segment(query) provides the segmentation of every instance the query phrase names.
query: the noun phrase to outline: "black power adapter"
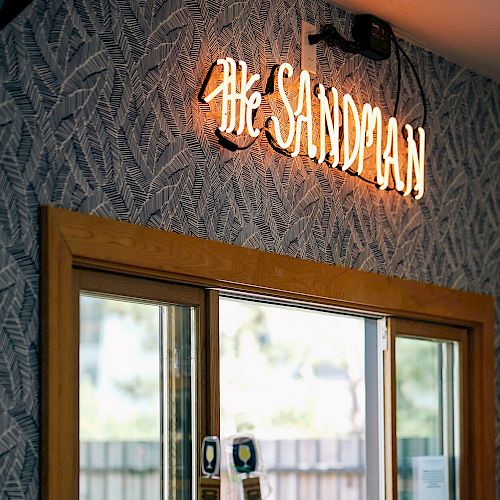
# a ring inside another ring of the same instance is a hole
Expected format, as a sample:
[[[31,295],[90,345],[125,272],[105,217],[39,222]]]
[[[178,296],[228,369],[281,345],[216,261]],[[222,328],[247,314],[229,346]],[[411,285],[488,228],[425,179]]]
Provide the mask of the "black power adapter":
[[[358,45],[359,53],[373,60],[381,60],[388,59],[391,54],[391,45],[392,31],[390,25],[386,22],[369,14],[364,15],[359,15],[355,16],[352,34],[353,39]]]
[[[414,64],[395,36],[389,23],[369,14],[355,16],[352,31],[352,40],[348,40],[341,35],[333,24],[324,25],[319,33],[309,35],[308,40],[311,45],[322,42],[329,46],[338,48],[348,53],[359,54],[376,61],[389,59],[391,55],[391,46],[393,41],[397,60],[398,75],[397,84],[397,91],[393,115],[396,116],[398,108],[401,85],[402,55],[409,65],[415,77],[421,95],[423,110],[422,129],[425,125],[427,116],[427,108],[424,90],[418,73]]]
[[[353,40],[347,40],[339,33],[333,24],[324,25],[320,32],[309,36],[309,44],[316,44],[323,41],[330,46],[335,46],[348,53],[361,54],[373,60],[381,60],[388,59],[391,54],[391,43],[392,31],[390,25],[386,22],[368,14],[355,16],[352,32]]]

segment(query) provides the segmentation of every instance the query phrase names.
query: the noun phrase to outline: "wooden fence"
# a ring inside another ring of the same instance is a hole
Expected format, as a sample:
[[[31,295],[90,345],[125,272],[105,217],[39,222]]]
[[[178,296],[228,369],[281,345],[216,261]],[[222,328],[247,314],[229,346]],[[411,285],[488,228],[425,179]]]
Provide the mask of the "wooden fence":
[[[365,486],[364,441],[358,437],[346,439],[297,440],[260,440],[261,451],[272,493],[269,500],[366,500]],[[160,500],[160,443],[144,442],[82,442],[80,446],[80,500]],[[402,440],[399,444],[400,451],[411,450],[411,454],[427,454],[432,451],[428,440],[421,439]],[[399,467],[402,478],[400,484],[401,490],[411,489],[411,460],[405,459]]]

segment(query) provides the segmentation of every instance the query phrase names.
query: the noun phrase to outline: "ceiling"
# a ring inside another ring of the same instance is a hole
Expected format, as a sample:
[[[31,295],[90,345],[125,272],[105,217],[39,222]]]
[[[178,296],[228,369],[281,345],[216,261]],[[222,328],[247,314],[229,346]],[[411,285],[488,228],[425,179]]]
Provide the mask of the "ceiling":
[[[500,0],[346,0],[330,0],[330,2],[354,14],[369,13],[388,21],[392,26],[397,36],[405,39],[419,46],[438,54],[451,61],[473,70],[500,83]]]

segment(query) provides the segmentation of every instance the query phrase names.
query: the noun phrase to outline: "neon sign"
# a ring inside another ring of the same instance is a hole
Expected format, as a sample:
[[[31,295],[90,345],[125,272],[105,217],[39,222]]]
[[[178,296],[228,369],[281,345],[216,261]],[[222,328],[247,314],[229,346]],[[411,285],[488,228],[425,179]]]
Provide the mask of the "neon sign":
[[[321,164],[339,168],[376,185],[382,190],[394,188],[404,196],[412,194],[419,200],[424,195],[425,159],[425,130],[419,126],[416,132],[410,124],[404,125],[404,138],[406,142],[406,172],[401,171],[398,123],[396,117],[390,117],[384,128],[381,109],[365,103],[360,114],[352,97],[348,94],[343,95],[341,107],[338,89],[334,87],[327,88],[319,82],[311,90],[311,76],[307,70],[301,70],[298,82],[298,94],[293,96],[286,88],[286,80],[290,81],[294,71],[290,64],[284,63],[274,68],[268,80],[264,94],[251,88],[261,79],[259,74],[249,75],[247,64],[243,61],[236,62],[230,57],[218,61],[212,66],[200,92],[200,101],[210,103],[220,96],[220,124],[217,132],[223,143],[232,149],[244,149],[236,145],[232,138],[245,135],[251,138],[250,146],[263,130],[272,147],[283,154],[293,157],[303,154]],[[255,118],[262,104],[262,97],[276,94],[276,86],[283,113],[279,116],[271,115],[260,128],[255,126]],[[367,150],[372,151],[375,161],[375,173],[373,182],[363,176]],[[216,67],[221,67],[220,82],[210,93],[204,95]],[[381,144],[385,134],[385,147]]]

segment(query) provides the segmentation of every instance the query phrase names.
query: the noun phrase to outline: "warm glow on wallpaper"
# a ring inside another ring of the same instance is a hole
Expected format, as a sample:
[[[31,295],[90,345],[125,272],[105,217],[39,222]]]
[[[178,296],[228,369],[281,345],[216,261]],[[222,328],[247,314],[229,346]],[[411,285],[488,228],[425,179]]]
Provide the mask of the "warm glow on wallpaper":
[[[410,124],[403,125],[402,134],[396,117],[384,118],[379,107],[364,102],[361,108],[347,92],[341,99],[338,89],[314,81],[307,70],[302,70],[297,78],[292,67],[288,62],[274,67],[268,79],[263,93],[252,88],[262,79],[259,74],[249,75],[247,63],[227,57],[212,65],[200,93],[200,100],[211,105],[212,116],[218,123],[217,131],[221,144],[233,150],[245,149],[251,146],[263,131],[271,147],[280,153],[291,157],[304,156],[332,168],[336,167],[377,186],[380,190],[395,189],[404,196],[413,194],[418,201],[424,195],[425,159],[425,130],[419,126],[415,131]],[[261,106],[264,98],[276,114],[266,117],[262,116]]]

